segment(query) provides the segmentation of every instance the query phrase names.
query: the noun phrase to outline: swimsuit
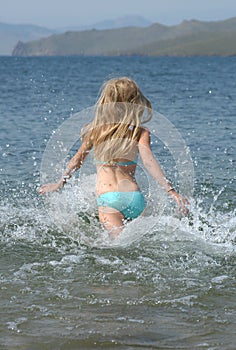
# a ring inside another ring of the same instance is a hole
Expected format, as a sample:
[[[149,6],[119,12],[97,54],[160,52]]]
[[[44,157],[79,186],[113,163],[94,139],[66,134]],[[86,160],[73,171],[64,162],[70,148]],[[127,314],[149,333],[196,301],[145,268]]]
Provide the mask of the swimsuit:
[[[120,161],[114,162],[114,163],[110,165],[108,162],[104,161],[105,162],[101,161],[95,160],[95,163],[101,165],[105,165],[112,166],[113,164],[119,166],[123,166],[136,165],[137,163],[137,158],[136,160],[130,161]]]
[[[125,219],[133,219],[138,217],[144,210],[146,206],[146,202],[142,193],[138,189],[137,191],[121,192],[107,192],[102,194],[97,197],[97,205],[100,206],[113,208],[119,211],[123,215]],[[132,161],[116,161],[112,164],[107,163],[109,162],[95,160],[96,164],[111,166],[122,166],[137,165],[138,158]]]
[[[109,207],[113,208],[117,210],[123,215],[125,219],[133,219],[138,217],[144,210],[146,206],[146,202],[143,195],[140,191],[134,191],[130,192],[108,192],[104,193],[97,197],[97,204],[98,206]]]

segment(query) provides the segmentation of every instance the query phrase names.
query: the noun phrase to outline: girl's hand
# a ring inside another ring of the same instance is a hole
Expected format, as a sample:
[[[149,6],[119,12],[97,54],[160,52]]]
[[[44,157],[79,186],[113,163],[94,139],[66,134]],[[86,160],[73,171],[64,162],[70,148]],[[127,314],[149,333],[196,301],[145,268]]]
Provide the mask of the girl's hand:
[[[184,197],[178,193],[177,193],[174,189],[170,191],[169,194],[170,195],[172,196],[178,205],[179,209],[181,214],[186,215],[189,213],[189,208],[188,210],[187,206],[190,205],[189,201]]]
[[[54,192],[58,190],[58,189],[62,187],[62,183],[60,182],[56,183],[49,183],[42,186],[41,187],[38,192],[41,194],[44,194],[50,192]]]

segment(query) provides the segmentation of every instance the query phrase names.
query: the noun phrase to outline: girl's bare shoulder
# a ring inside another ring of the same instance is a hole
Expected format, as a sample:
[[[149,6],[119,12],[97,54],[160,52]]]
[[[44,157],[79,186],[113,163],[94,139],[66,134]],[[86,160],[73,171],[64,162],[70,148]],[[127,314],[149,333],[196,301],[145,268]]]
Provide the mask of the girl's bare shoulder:
[[[150,139],[150,133],[148,129],[149,128],[143,127],[142,128],[141,134],[140,136],[139,143],[148,143],[149,145]]]

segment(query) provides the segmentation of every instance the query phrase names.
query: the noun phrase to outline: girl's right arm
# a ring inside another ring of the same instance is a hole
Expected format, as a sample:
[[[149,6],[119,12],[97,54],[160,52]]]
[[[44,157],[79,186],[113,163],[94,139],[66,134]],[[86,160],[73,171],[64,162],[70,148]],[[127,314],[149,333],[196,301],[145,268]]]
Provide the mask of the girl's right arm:
[[[52,192],[56,191],[64,186],[67,181],[72,175],[73,173],[81,167],[84,161],[92,147],[89,143],[85,140],[77,152],[71,159],[69,162],[66,170],[59,181],[55,183],[49,183],[42,186],[39,190],[39,194],[44,194],[48,192]]]
[[[150,133],[147,129],[143,129],[139,142],[139,151],[144,165],[152,177],[156,179],[163,189],[165,189],[168,194],[172,196],[177,203],[183,213],[187,215],[188,211],[186,205],[189,204],[188,200],[182,196],[177,192],[175,190],[172,185],[167,179],[157,160],[155,158],[151,149],[150,144]]]
[[[142,159],[142,161],[145,167],[153,178],[155,178],[161,186],[164,189],[168,192],[170,192],[173,188],[172,184],[167,180],[165,175],[161,167],[158,162],[155,158],[151,149],[150,144],[150,133],[147,129],[143,129],[139,142],[139,152]]]

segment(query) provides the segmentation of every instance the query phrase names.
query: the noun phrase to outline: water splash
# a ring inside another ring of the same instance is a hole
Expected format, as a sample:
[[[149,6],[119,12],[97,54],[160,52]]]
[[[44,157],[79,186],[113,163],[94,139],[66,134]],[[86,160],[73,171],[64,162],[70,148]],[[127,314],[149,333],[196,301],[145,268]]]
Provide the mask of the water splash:
[[[166,197],[161,205],[166,208],[162,214],[155,213],[155,204],[156,198],[150,202],[152,214],[142,218],[138,218],[127,224],[120,236],[114,241],[110,240],[108,235],[99,222],[95,198],[94,174],[82,179],[74,179],[70,185],[62,191],[47,195],[43,202],[37,197],[31,199],[16,197],[6,203],[2,203],[1,210],[0,228],[2,233],[1,240],[10,244],[17,241],[25,241],[54,247],[63,248],[59,242],[68,240],[68,244],[82,246],[102,248],[127,247],[143,242],[147,244],[152,241],[163,239],[167,242],[173,240],[187,240],[191,241],[198,240],[210,245],[218,245],[218,249],[235,249],[236,235],[236,225],[235,210],[221,212],[218,208],[217,201],[224,189],[220,189],[213,197],[213,201],[206,207],[203,196],[198,195],[197,199],[192,199],[190,205],[190,214],[186,217],[180,217],[174,204],[168,201]]]

